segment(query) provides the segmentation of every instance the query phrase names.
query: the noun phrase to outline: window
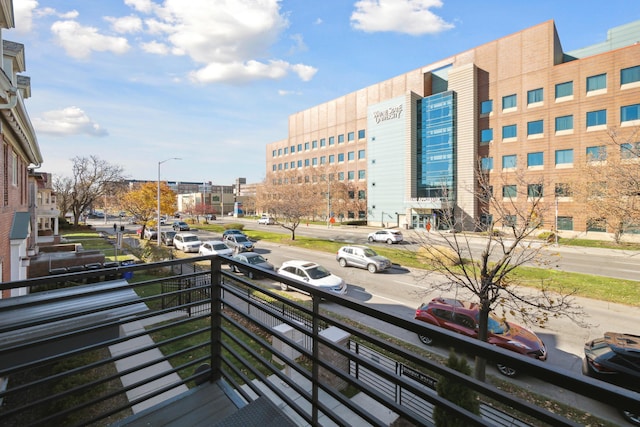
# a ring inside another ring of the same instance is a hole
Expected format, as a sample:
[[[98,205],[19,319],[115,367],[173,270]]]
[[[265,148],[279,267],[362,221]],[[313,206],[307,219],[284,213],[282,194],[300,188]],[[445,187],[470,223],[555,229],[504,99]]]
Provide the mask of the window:
[[[358,153],[358,159],[360,160],[365,158],[365,150],[363,149],[364,150],[359,150]]]
[[[358,193],[358,199],[360,200],[364,200],[366,198],[366,194],[365,190],[359,190]]]
[[[353,171],[348,171],[348,180],[352,181],[353,179],[354,181],[355,176],[355,172]]]
[[[560,230],[569,230],[569,231],[573,230],[573,217],[562,216],[558,216],[557,219],[557,229]]]
[[[502,131],[502,138],[504,139],[517,137],[517,125],[514,124],[512,125],[503,126]]]
[[[538,120],[536,121],[528,122],[527,125],[527,134],[530,135],[534,135],[541,134],[543,133],[544,121],[542,120]]]
[[[621,122],[624,122],[638,120],[640,119],[640,104],[634,104],[636,105],[622,106],[621,109]]]
[[[515,215],[505,215],[504,220],[504,225],[508,227],[516,226],[517,222],[517,216]]]
[[[527,100],[528,104],[543,102],[543,88],[539,88],[537,89],[531,90],[527,92]]]
[[[481,103],[480,110],[481,114],[488,114],[492,112],[493,110],[493,101],[491,100],[486,100]]]
[[[297,146],[297,150],[298,152],[302,151],[302,144],[298,144]]]
[[[566,183],[556,183],[555,185],[555,189],[554,193],[556,197],[571,197],[572,195],[572,191],[570,186]]]
[[[293,145],[290,147],[290,151],[292,154],[295,153],[295,145]]]
[[[591,147],[587,147],[586,150],[587,161],[602,161],[606,160],[606,146],[593,146]]]
[[[349,191],[348,192],[348,197],[350,200],[354,200],[355,198],[355,191],[351,190]]]
[[[572,164],[573,162],[573,149],[566,149],[564,150],[556,150],[555,153],[555,163],[556,165],[563,164]]]
[[[335,163],[335,155],[329,155],[329,164],[331,164]]]
[[[502,168],[504,169],[511,168],[515,168],[517,164],[517,155],[506,155],[502,157]]]
[[[366,135],[364,129],[360,129],[362,130],[358,130],[358,139],[364,139]]]
[[[335,137],[331,136],[330,138],[329,136],[329,146],[333,146],[335,142]]]
[[[527,190],[528,197],[534,198],[538,198],[543,197],[543,185],[541,184],[529,184]]]
[[[620,73],[621,84],[623,85],[635,82],[640,82],[640,66],[633,66],[635,67],[626,68],[621,70]]]
[[[338,156],[338,161],[339,163],[344,162],[344,153],[339,153]]]
[[[305,150],[309,150],[309,142],[305,142],[304,147]]]
[[[321,138],[320,141],[320,147],[322,148],[326,146],[326,140],[325,138]]]
[[[287,155],[288,153],[288,147],[285,147],[284,150],[284,154]]]
[[[620,145],[620,154],[622,159],[631,159],[640,157],[640,142],[633,143],[624,143]]]
[[[338,143],[344,143],[344,134],[340,134],[339,136],[338,134]]]
[[[344,172],[339,172],[338,175],[338,180],[340,181],[344,181]]]
[[[355,133],[353,132],[349,132],[347,136],[348,141],[351,142],[355,140]]]
[[[324,165],[326,162],[326,156],[321,156],[320,159],[320,165]]]
[[[589,112],[587,112],[587,127],[597,126],[606,124],[606,109],[602,109],[604,110],[600,110]]]
[[[287,170],[288,170],[289,166],[289,165],[288,163],[284,163],[284,169]]]
[[[290,164],[291,169],[294,169],[296,164],[296,162],[295,161],[291,161]]]
[[[282,170],[282,163],[279,163],[278,166],[278,170]]]
[[[481,142],[487,143],[492,141],[493,139],[493,130],[491,129],[485,129],[481,130]]]
[[[302,160],[298,160],[297,163],[297,167],[300,168],[302,167]]]
[[[276,157],[277,153],[276,149],[275,151],[274,149],[272,152],[272,157]]]
[[[312,143],[312,149],[317,149],[318,147],[318,142],[317,140],[313,140]]]
[[[514,94],[512,95],[504,96],[502,99],[502,108],[503,110],[511,108],[516,108],[517,106],[517,96],[518,95]]]
[[[598,219],[592,218],[587,221],[587,231],[588,231],[606,232],[607,227],[605,219],[599,218]]]
[[[355,152],[351,151],[347,153],[347,157],[348,161],[352,161],[355,160]]]
[[[305,167],[309,167],[310,165],[310,161],[309,159],[305,159],[304,162]]]
[[[504,185],[502,191],[503,198],[513,198],[517,196],[517,186],[515,185]]]
[[[312,157],[312,166],[317,166],[318,164],[318,160],[315,156],[313,159]]]
[[[273,163],[272,170],[273,171],[275,172],[277,170],[277,166],[278,165],[274,164]]]
[[[493,170],[493,157],[484,157],[482,158],[481,159],[481,169],[484,171],[488,171]]]
[[[543,166],[543,152],[535,152],[533,153],[528,153],[527,156],[527,167]]]
[[[569,82],[559,83],[561,84],[556,84],[555,89],[555,95],[556,99],[573,95],[573,83],[574,82],[570,81]]]
[[[282,154],[282,149],[280,149],[282,148],[278,149],[278,156],[281,156]]]
[[[568,130],[572,130],[573,128],[573,115],[568,115],[566,116],[556,117],[555,122],[555,130],[556,132]]]
[[[588,77],[586,82],[587,88],[585,89],[589,92],[597,90],[606,89],[606,73],[599,75]]]
[[[358,179],[360,180],[364,180],[366,177],[366,171],[364,170],[359,170],[358,173]]]

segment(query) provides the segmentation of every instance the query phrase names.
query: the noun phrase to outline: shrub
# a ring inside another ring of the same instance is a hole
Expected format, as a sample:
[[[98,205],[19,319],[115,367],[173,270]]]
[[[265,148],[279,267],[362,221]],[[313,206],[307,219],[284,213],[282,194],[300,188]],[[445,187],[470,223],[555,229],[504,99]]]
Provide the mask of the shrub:
[[[478,396],[472,389],[450,377],[444,376],[437,382],[436,389],[438,395],[450,401],[458,406],[478,415],[480,414]],[[467,425],[465,421],[458,418],[453,414],[436,405],[433,414],[433,418],[437,427],[463,427]],[[447,363],[448,367],[468,376],[471,374],[471,370],[465,358],[458,358],[453,351],[451,351]]]
[[[429,248],[422,246],[417,250],[417,259],[424,264],[433,265],[435,264],[447,266],[454,266],[460,264],[460,258],[455,251],[448,247],[431,245]]]
[[[543,232],[537,235],[539,236],[536,236],[540,239],[545,241],[549,243],[555,242],[556,236],[554,232],[549,232]]]
[[[244,224],[240,223],[228,223],[230,224],[225,224],[224,227],[225,230],[230,229],[234,229],[243,230],[244,228]]]

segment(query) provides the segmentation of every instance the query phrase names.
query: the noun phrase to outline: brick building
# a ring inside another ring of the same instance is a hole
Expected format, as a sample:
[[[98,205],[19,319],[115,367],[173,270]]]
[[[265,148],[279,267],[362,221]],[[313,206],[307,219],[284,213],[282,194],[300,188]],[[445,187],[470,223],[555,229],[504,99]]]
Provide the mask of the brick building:
[[[324,167],[332,168],[338,180],[352,183],[357,189],[351,195],[366,198],[367,212],[349,213],[352,217],[365,216],[370,224],[421,228],[431,224],[437,227],[440,213],[448,204],[468,220],[466,224],[488,223],[491,218],[483,218],[476,191],[479,171],[488,171],[495,193],[510,197],[511,186],[500,180],[516,172],[543,179],[546,188],[539,188],[548,203],[557,203],[556,216],[543,219],[545,224],[558,223],[558,230],[574,234],[587,231],[606,231],[590,228],[594,218],[570,196],[559,191],[575,172],[577,165],[602,146],[612,128],[629,133],[640,124],[640,21],[612,28],[605,42],[570,52],[564,52],[553,20],[532,27],[296,113],[289,116],[288,137],[268,145],[266,160],[267,179],[274,183],[292,169],[310,178]]]

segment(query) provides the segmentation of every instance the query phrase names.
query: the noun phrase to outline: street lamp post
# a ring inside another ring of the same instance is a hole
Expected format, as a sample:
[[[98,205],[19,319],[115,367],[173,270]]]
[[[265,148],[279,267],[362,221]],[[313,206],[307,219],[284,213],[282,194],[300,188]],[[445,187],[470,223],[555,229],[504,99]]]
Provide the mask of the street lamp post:
[[[161,206],[160,199],[161,195],[160,192],[161,164],[162,164],[170,160],[181,160],[181,158],[174,157],[167,159],[158,162],[158,169],[157,192],[157,227],[156,225],[157,231],[157,246],[159,247],[161,243],[160,228],[160,223],[161,211],[160,213]]]

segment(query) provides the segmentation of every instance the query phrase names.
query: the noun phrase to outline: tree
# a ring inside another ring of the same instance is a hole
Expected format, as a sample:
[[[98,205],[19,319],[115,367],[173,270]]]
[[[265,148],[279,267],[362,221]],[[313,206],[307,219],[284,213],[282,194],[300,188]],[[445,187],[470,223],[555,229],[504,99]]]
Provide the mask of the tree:
[[[571,186],[575,199],[583,205],[589,214],[588,221],[601,223],[603,228],[607,228],[612,232],[614,241],[619,244],[624,233],[640,227],[640,127],[620,129],[613,128],[608,130],[608,138],[601,146],[593,147],[586,160],[578,169],[578,174]]]
[[[152,182],[148,182],[142,184],[138,187],[131,190],[124,195],[121,202],[124,209],[128,211],[142,223],[143,227],[141,235],[146,227],[157,223],[157,183]],[[166,182],[160,182],[160,215],[175,212],[176,208],[176,195]]]
[[[576,306],[572,297],[574,291],[551,291],[547,282],[528,283],[528,288],[523,289],[514,274],[518,268],[526,264],[547,262],[541,252],[547,245],[546,241],[534,238],[543,228],[543,218],[548,207],[544,202],[544,182],[537,180],[526,180],[523,173],[517,171],[501,177],[502,189],[499,198],[495,195],[487,172],[478,172],[478,183],[469,189],[480,205],[480,217],[476,219],[457,216],[445,206],[440,226],[418,232],[418,236],[421,240],[420,254],[431,267],[432,272],[441,274],[441,280],[430,280],[426,292],[465,294],[469,299],[477,301],[480,307],[480,315],[478,321],[478,339],[487,342],[489,313],[500,306],[503,315],[515,315],[527,323],[536,323],[544,327],[550,316],[565,316],[577,322],[582,316],[581,308]],[[471,236],[465,233],[445,232],[441,230],[460,230],[470,223],[477,230],[487,230],[482,235],[484,249],[478,257],[471,250]],[[484,381],[486,361],[476,357],[475,378]]]
[[[436,390],[439,396],[443,397],[461,407],[477,415],[480,415],[480,405],[477,397],[477,393],[465,385],[450,377],[444,376],[436,383]],[[464,427],[466,424],[464,420],[461,420],[439,406],[435,406],[433,414],[433,418],[437,427]],[[447,362],[447,367],[466,375],[471,375],[471,370],[465,358],[458,358],[452,349]]]
[[[96,156],[84,157],[77,157],[71,159],[73,177],[55,177],[53,187],[57,195],[60,211],[64,214],[71,212],[74,224],[78,226],[81,214],[90,208],[101,198],[109,195],[113,188],[113,184],[123,180],[123,170],[120,166],[112,165]]]

